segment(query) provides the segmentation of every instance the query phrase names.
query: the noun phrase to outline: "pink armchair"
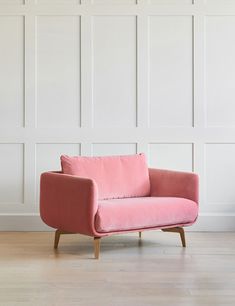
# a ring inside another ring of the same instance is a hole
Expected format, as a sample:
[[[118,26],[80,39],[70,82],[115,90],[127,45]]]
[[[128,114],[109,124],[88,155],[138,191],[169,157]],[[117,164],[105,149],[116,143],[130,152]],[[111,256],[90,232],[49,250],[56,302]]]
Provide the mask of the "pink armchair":
[[[48,225],[56,229],[55,236],[54,248],[58,247],[60,235],[70,233],[78,233],[94,237],[94,248],[95,258],[99,258],[100,240],[103,236],[131,232],[138,232],[141,238],[141,232],[147,230],[161,229],[163,231],[176,232],[180,234],[183,247],[186,246],[183,226],[190,226],[196,221],[198,214],[198,175],[191,173],[153,169],[148,169],[144,154],[130,156],[98,157],[61,157],[63,172],[46,172],[41,175],[40,194],[40,212],[42,220]]]

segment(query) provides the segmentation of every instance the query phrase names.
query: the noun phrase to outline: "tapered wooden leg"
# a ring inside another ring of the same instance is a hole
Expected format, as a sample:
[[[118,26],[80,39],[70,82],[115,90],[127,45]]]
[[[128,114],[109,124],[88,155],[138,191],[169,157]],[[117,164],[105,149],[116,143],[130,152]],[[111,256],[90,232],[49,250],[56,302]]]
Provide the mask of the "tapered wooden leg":
[[[60,233],[61,235],[60,230],[56,230],[55,234],[54,243],[54,249],[57,249],[60,237]]]
[[[100,247],[100,239],[102,238],[98,237],[94,237],[94,251],[95,259],[99,259]]]
[[[184,247],[186,247],[185,235],[184,230],[182,227],[175,227],[173,228],[168,228],[162,229],[162,231],[167,232],[176,232],[180,234],[182,245]]]
[[[55,233],[54,244],[54,249],[57,249],[59,242],[61,233],[62,234],[71,234],[73,233],[66,232],[58,229],[58,231],[57,229]]]
[[[139,232],[139,237],[141,240],[142,234],[142,232]]]

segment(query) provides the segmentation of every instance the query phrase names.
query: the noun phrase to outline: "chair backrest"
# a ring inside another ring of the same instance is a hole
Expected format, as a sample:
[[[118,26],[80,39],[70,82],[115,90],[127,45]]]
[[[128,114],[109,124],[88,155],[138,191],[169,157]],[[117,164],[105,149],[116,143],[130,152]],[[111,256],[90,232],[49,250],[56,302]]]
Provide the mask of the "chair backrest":
[[[132,197],[141,197],[150,195],[150,186],[149,173],[145,155],[143,154],[135,154],[137,155],[116,156],[94,157],[83,157],[79,156],[71,157],[64,155],[61,156],[62,173],[93,179],[96,183],[98,187],[98,195],[99,199],[121,198]]]

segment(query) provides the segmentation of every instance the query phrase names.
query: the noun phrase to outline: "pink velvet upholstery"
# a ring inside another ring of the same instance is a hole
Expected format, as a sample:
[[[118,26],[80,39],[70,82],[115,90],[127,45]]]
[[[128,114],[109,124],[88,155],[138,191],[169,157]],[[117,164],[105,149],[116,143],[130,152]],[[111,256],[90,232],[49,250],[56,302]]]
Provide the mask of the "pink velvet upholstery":
[[[185,224],[183,225],[191,224],[196,220],[198,212],[198,204],[188,199],[172,197],[143,197],[139,198],[135,198],[117,199],[98,201],[98,210],[96,216],[95,225],[97,232],[109,232],[126,231],[136,229],[142,230],[146,228],[165,227],[170,227],[173,225]]]
[[[191,173],[153,169],[146,169],[146,163],[144,155],[134,155],[134,157],[127,156],[121,157],[93,158],[74,158],[77,167],[73,168],[73,158],[71,167],[66,157],[62,157],[63,170],[67,172],[71,171],[73,175],[56,172],[49,172],[41,174],[40,195],[40,213],[43,220],[47,225],[64,231],[83,234],[95,237],[100,237],[122,232],[138,231],[168,227],[187,226],[195,222],[198,212],[198,175]],[[106,200],[102,198],[117,198]]]
[[[94,228],[94,218],[98,208],[97,199],[97,187],[94,181],[87,178],[81,178],[54,172],[49,172],[41,174],[40,195],[40,214],[44,222],[48,225],[54,228],[64,230],[70,232],[79,233],[92,236],[96,235],[96,232]]]
[[[199,189],[198,175],[193,173],[166,170],[154,169],[149,169],[149,173],[151,185],[151,196],[160,197],[179,197],[189,199],[197,203],[198,203],[198,187]]]
[[[62,172],[66,174],[75,175],[81,177],[86,177],[94,180],[98,187],[98,198],[102,199],[149,196],[150,192],[150,185],[148,169],[145,156],[144,154],[135,154],[137,155],[121,156],[97,157],[79,157],[81,156],[71,157],[63,155],[61,157]]]

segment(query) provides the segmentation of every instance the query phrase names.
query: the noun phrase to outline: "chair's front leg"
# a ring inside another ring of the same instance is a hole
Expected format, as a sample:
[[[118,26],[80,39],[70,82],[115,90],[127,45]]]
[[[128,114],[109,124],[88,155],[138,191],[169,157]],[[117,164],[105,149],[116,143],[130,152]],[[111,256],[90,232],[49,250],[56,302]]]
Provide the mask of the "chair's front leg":
[[[67,232],[57,229],[55,233],[54,244],[54,249],[57,249],[59,242],[61,233],[62,234],[73,234],[68,232]]]
[[[176,232],[180,234],[182,245],[184,247],[186,247],[185,235],[184,230],[182,227],[175,227],[173,228],[166,228],[162,229],[162,231],[167,232]]]
[[[100,247],[100,239],[102,238],[98,237],[94,237],[94,251],[95,259],[99,259]]]

